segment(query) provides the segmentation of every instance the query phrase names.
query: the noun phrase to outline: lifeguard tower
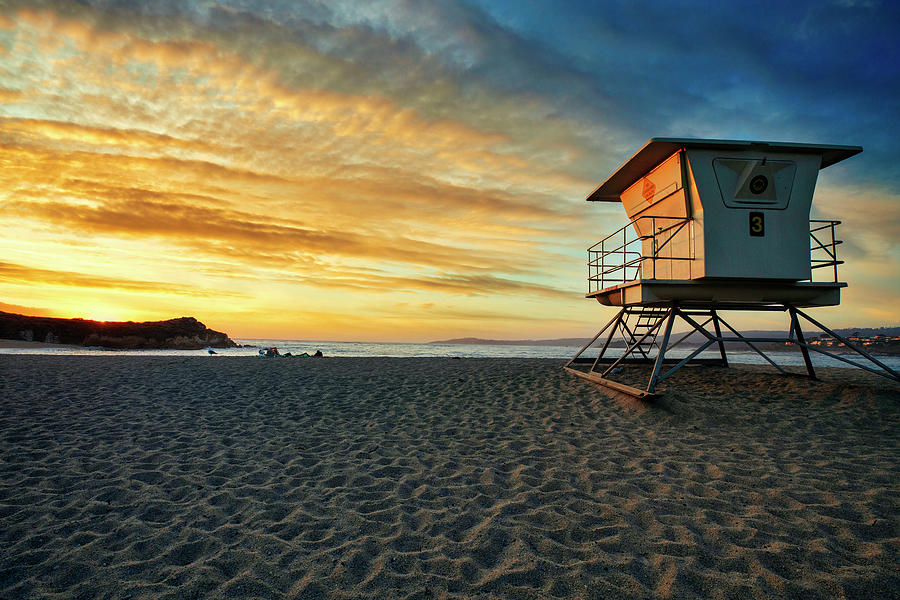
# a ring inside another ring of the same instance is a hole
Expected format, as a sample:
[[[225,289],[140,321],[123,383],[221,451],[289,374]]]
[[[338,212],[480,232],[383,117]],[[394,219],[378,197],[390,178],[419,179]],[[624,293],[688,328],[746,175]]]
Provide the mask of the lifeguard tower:
[[[705,362],[728,367],[726,343],[740,342],[755,351],[777,370],[786,372],[756,345],[778,343],[799,346],[809,377],[815,378],[810,350],[899,381],[900,375],[806,314],[800,309],[838,305],[844,282],[839,282],[836,231],[839,221],[809,219],[818,171],[862,152],[861,146],[670,138],[652,138],[589,196],[587,201],[622,202],[630,222],[588,249],[588,297],[606,306],[622,307],[617,314],[565,367],[583,379],[638,397],[653,397],[657,385],[687,363]],[[749,338],[741,335],[722,318],[723,310],[780,311],[788,313],[791,322],[786,337]],[[865,360],[866,365],[807,342],[801,328],[801,317]],[[647,387],[642,389],[610,379],[619,366],[628,364],[652,364]],[[665,356],[685,340],[696,341],[699,335],[700,345],[679,359]],[[690,330],[672,340],[673,327],[679,318]],[[595,358],[584,356],[606,332],[607,336]],[[715,344],[718,358],[699,358],[700,354]],[[613,356],[615,345],[625,347],[621,355]]]

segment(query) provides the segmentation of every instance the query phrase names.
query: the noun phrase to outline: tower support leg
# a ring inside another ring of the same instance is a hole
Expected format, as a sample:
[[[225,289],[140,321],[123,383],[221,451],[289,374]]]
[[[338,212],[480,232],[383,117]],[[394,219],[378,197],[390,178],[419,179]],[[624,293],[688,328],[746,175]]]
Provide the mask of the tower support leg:
[[[811,360],[804,336],[797,315],[796,309],[792,306],[787,306],[791,319],[791,334],[796,333],[797,339],[800,343],[800,347],[805,364],[810,378],[814,380],[817,379]]]
[[[794,309],[797,314],[803,317],[810,323],[817,327],[841,343],[861,356],[882,369],[881,372],[872,368],[847,359],[839,355],[822,350],[813,346],[808,346],[808,348],[837,360],[896,381],[900,381],[900,373],[892,369],[876,358],[811,317],[799,309]]]
[[[627,308],[623,308],[617,315],[615,319],[614,318],[615,323],[612,327],[608,336],[596,359],[592,365],[590,371],[596,370],[597,364],[601,361],[607,350],[617,330],[617,329],[624,319],[626,315]]]
[[[611,332],[598,357],[598,359],[602,356],[608,346],[615,331],[615,324],[617,325],[626,309],[622,308],[613,319],[612,319],[586,344],[578,352],[565,366],[566,369],[572,364],[611,326],[613,326],[613,330]]]
[[[729,367],[724,344],[722,340],[722,335],[718,316],[714,308],[711,311],[711,315],[720,353],[724,367]]]
[[[664,360],[665,354],[669,341],[676,314],[678,310],[677,304],[673,303],[668,314],[662,342],[659,346],[658,353],[646,392],[653,393],[655,388],[660,371]]]

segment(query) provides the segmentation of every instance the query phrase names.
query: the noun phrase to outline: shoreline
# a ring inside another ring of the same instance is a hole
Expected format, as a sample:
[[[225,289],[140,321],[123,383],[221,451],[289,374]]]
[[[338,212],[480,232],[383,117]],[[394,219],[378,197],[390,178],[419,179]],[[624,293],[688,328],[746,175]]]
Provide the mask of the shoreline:
[[[207,348],[197,349],[163,348],[120,348],[96,346],[88,346],[7,339],[0,339],[0,350],[69,350],[74,352],[83,351],[97,351],[100,355],[145,356],[155,353],[169,352],[178,353],[172,355],[199,356],[193,353],[205,351]],[[236,357],[228,351],[255,349],[259,347],[252,345],[240,345],[235,348],[213,348],[219,357]],[[313,347],[318,345],[335,343],[329,342],[298,340],[257,340],[252,341],[261,341],[279,344],[301,342]],[[799,356],[799,350],[764,349],[767,354]],[[880,358],[888,358],[900,356],[896,354],[887,354],[875,352],[868,352],[873,356]],[[847,352],[841,352],[829,350],[842,357],[859,357],[857,353]],[[548,357],[520,357],[516,356],[506,357],[498,356],[485,358],[526,358],[540,360]],[[527,347],[540,348],[545,346],[525,346],[501,345],[505,347]],[[341,344],[368,344],[365,342],[337,342]],[[430,358],[427,356],[409,356],[401,358]],[[393,358],[387,355],[374,355],[375,358]],[[750,355],[752,351],[746,350],[736,350]],[[31,354],[23,353],[20,355],[44,355],[38,352]],[[453,344],[465,348],[471,344]],[[45,355],[58,355],[63,353],[49,353]],[[396,345],[405,345],[402,343],[390,343]],[[813,356],[820,355],[816,352],[812,352]],[[455,356],[448,353],[447,358]],[[573,347],[573,354],[578,350]],[[684,348],[695,348],[689,345]],[[463,356],[459,358],[471,358]],[[237,356],[248,356],[242,354]]]
[[[0,356],[66,356],[79,357],[100,356],[106,358],[118,356],[134,358],[141,357],[197,357],[217,358],[259,358],[255,351],[271,342],[280,346],[283,354],[291,351],[292,356],[280,356],[272,360],[284,358],[301,359],[303,351],[312,354],[315,349],[322,349],[325,358],[433,358],[470,360],[484,358],[538,360],[569,360],[572,355],[564,354],[519,353],[495,354],[486,348],[471,354],[449,352],[445,354],[421,354],[419,349],[413,348],[410,354],[394,354],[396,347],[410,346],[417,347],[421,344],[349,342],[312,342],[304,340],[250,340],[258,344],[241,344],[234,348],[214,348],[214,356],[209,356],[206,348],[189,350],[174,348],[125,349],[25,341],[21,340],[0,339]],[[784,350],[776,349],[766,351],[782,368],[790,369],[802,364],[799,350]],[[729,354],[729,363],[737,365],[765,365],[755,352],[748,350],[732,350]],[[816,370],[835,368],[845,370],[854,370],[859,368],[812,351],[813,360]],[[900,356],[871,353],[874,358],[884,360],[895,371],[900,372]],[[835,353],[839,356],[864,364],[869,364],[866,359],[856,353]],[[462,348],[472,348],[463,344]],[[530,350],[540,350],[540,346]]]
[[[84,349],[84,346],[69,344],[60,344],[21,340],[5,339],[0,339],[0,349],[30,349],[53,348]]]

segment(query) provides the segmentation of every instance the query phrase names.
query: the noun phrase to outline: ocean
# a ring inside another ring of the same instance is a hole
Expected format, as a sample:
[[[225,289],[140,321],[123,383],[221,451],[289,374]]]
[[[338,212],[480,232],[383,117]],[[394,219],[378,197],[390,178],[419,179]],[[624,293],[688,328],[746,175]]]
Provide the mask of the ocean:
[[[281,354],[290,353],[295,356],[305,352],[312,355],[318,349],[327,357],[442,357],[475,358],[545,358],[568,359],[575,355],[579,348],[568,346],[523,346],[476,344],[467,345],[415,343],[352,342],[295,340],[235,339],[243,348],[215,349],[216,355],[212,356],[205,350],[115,350],[87,347],[70,347],[0,348],[0,354],[17,354],[121,356],[169,356],[222,358],[234,356],[257,356],[260,348],[276,346]],[[753,351],[741,350],[728,350],[728,357],[731,362],[747,364],[767,364],[764,360]],[[782,366],[803,366],[803,360],[798,351],[769,352],[774,361]],[[845,363],[817,353],[812,353],[813,364],[817,366],[849,367]],[[876,357],[893,370],[900,371],[900,356]],[[672,357],[684,357],[694,348],[677,348],[667,354]],[[701,357],[718,357],[718,351],[708,349]],[[857,355],[847,355],[850,360],[862,360]],[[613,354],[622,349],[612,349]]]

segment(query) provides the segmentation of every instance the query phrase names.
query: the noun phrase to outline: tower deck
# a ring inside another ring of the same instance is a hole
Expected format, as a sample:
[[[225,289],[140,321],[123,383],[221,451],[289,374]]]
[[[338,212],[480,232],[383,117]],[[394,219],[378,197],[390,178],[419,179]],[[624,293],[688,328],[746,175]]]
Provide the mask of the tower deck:
[[[641,305],[646,306],[667,305],[675,301],[682,303],[713,308],[718,307],[741,306],[751,309],[768,306],[787,305],[798,307],[811,307],[834,306],[840,304],[840,289],[847,286],[845,282],[777,281],[707,280],[640,279],[635,281],[618,284],[587,294],[586,298],[594,298],[603,305],[624,307]]]

